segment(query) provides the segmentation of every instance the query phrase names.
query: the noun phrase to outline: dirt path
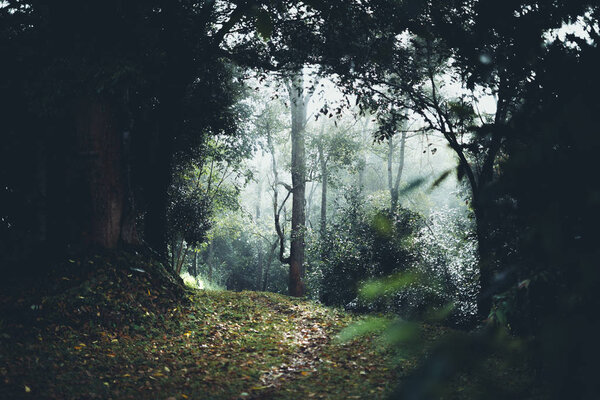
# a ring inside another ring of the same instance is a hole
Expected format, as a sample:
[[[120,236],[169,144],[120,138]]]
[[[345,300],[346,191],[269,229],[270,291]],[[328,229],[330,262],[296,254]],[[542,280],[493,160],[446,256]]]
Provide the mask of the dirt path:
[[[319,364],[323,362],[320,356],[324,348],[330,344],[332,339],[321,322],[323,317],[316,317],[314,310],[310,310],[304,305],[296,305],[291,307],[295,323],[295,329],[283,334],[297,349],[287,362],[274,366],[260,377],[258,384],[250,389],[248,399],[261,399],[275,397],[281,386],[288,384],[292,380],[318,372]]]
[[[47,300],[41,310],[29,311],[38,318],[7,320],[0,328],[0,398],[21,399],[216,399],[313,399],[383,398],[396,379],[387,362],[390,358],[379,351],[372,340],[365,338],[342,345],[335,340],[337,333],[356,320],[354,316],[310,302],[269,293],[190,291],[187,302],[156,303],[163,297],[156,287],[146,282],[138,282],[124,288],[110,282],[118,280],[114,277],[109,283],[97,280],[97,287],[85,288],[54,300]],[[94,323],[82,321],[84,311],[96,316]],[[20,304],[18,300],[8,299],[7,304]],[[31,305],[33,300],[23,299],[21,303]],[[127,274],[120,282],[131,283]]]

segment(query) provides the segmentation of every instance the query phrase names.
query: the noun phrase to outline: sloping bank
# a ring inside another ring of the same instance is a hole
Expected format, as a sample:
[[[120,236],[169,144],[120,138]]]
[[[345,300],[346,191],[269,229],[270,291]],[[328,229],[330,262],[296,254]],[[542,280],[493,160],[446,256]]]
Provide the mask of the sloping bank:
[[[357,318],[351,315],[306,301],[269,293],[188,290],[151,260],[127,254],[115,254],[71,260],[51,268],[45,276],[3,290],[0,299],[0,399],[92,399],[97,398],[140,399],[325,398],[383,398],[395,385],[398,369],[393,367],[391,355],[369,337],[341,343],[336,338],[337,333]]]

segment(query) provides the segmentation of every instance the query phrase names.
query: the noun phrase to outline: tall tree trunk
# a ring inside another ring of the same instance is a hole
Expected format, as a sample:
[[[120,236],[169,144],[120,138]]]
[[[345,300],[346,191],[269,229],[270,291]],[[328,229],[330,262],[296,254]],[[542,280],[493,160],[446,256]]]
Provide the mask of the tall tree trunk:
[[[197,251],[194,250],[193,253],[194,253],[192,261],[192,265],[191,267],[190,274],[195,277],[197,276]]]
[[[366,161],[366,154],[364,154],[363,157],[363,164],[359,167],[358,174],[358,186],[361,191],[365,190],[365,183]]]
[[[326,233],[327,225],[327,202],[328,180],[327,160],[325,158],[322,141],[319,141],[317,145],[319,157],[321,173],[322,185],[321,199],[320,232],[321,240],[325,237]]]
[[[208,255],[208,281],[212,284],[213,274],[214,252],[214,245],[213,243],[214,239],[212,239],[209,244]]]
[[[181,6],[178,2],[161,0],[161,14],[163,26],[161,33],[161,45],[165,54],[165,65],[161,75],[161,81],[158,98],[159,102],[158,111],[158,131],[148,175],[151,177],[147,183],[147,209],[145,221],[145,237],[148,244],[165,263],[167,259],[167,222],[168,192],[170,187],[172,175],[172,162],[176,138],[181,130],[183,119],[182,111],[186,88],[192,77],[191,61],[188,56],[190,51],[185,40],[180,21]]]
[[[394,212],[395,210],[394,204],[393,181],[393,155],[394,151],[393,136],[389,136],[388,141],[387,166],[388,189],[390,193],[391,203],[391,211]]]
[[[167,217],[168,193],[171,182],[172,162],[175,132],[178,128],[178,124],[175,120],[177,114],[173,109],[176,105],[168,103],[177,102],[173,95],[169,96],[165,93],[164,98],[161,102],[158,127],[158,135],[153,154],[153,158],[149,166],[149,178],[146,183],[147,211],[145,217],[145,239],[149,246],[157,253],[158,257],[165,261],[167,254]]]
[[[388,140],[388,185],[391,201],[391,208],[392,212],[395,212],[398,206],[399,194],[399,187],[403,172],[405,157],[405,152],[406,132],[402,132],[400,140],[400,151],[397,170],[395,180],[393,176],[393,157],[395,149],[393,142],[393,138],[391,136]]]
[[[261,242],[259,242],[257,246],[257,267],[256,286],[256,290],[260,290],[262,284],[264,269],[264,260],[263,247]]]
[[[260,290],[262,282],[263,274],[264,262],[264,258],[262,242],[259,240],[257,247],[257,251],[258,257],[257,263],[258,271],[256,285],[256,290]],[[260,204],[261,206],[262,185],[262,181],[260,181],[257,186],[257,199],[255,213],[256,220],[256,224],[258,224],[261,215],[261,211]]]
[[[288,86],[290,98],[291,114],[292,164],[291,168],[292,182],[292,225],[290,249],[290,262],[288,290],[291,296],[300,297],[304,295],[304,285],[303,281],[304,269],[304,255],[305,245],[304,241],[305,233],[305,196],[306,176],[305,153],[305,133],[306,115],[308,95],[305,99],[302,70],[292,75],[290,84]]]
[[[181,271],[188,253],[189,252],[189,248],[182,243],[182,253],[178,264],[176,270],[176,274],[179,275],[180,275]]]
[[[288,193],[280,206],[278,199],[279,181],[275,151],[271,134],[269,129],[267,126],[267,142],[271,156],[273,177],[273,213],[275,229],[278,236],[279,248],[279,261],[287,265],[290,262],[289,257],[284,257],[285,249],[285,238],[284,229],[285,225],[282,227],[280,223],[280,216],[281,212],[284,207],[287,200],[292,193],[291,188],[288,189]]]
[[[84,218],[79,222],[81,237],[84,245],[95,245],[110,249],[117,247],[121,237],[121,226],[124,209],[124,201],[126,193],[125,181],[123,175],[123,159],[122,130],[120,129],[117,111],[108,99],[102,98],[94,98],[84,103],[80,112],[76,130],[76,148],[83,165],[81,173],[83,178],[87,184],[85,191],[80,198],[85,201],[82,205]]]
[[[394,186],[393,190],[392,203],[392,207],[395,211],[397,208],[399,197],[399,186],[402,178],[404,165],[405,161],[405,150],[406,136],[406,132],[402,132],[401,135],[400,147],[400,151],[398,163],[398,167]]]
[[[121,241],[125,244],[138,246],[141,242],[136,225],[137,214],[134,196],[132,180],[132,148],[131,150],[132,142],[131,131],[129,130],[124,132],[123,137],[123,141],[125,164],[124,172],[125,174],[125,181],[126,195],[124,201],[124,208],[121,232]]]
[[[362,161],[359,167],[358,174],[358,185],[360,190],[363,191],[365,187],[364,180],[365,182],[365,175],[367,163],[367,157],[366,153],[363,148],[361,153]],[[367,130],[369,119],[365,117],[362,126],[361,134],[362,142],[365,143],[365,140],[368,134]]]
[[[312,228],[311,219],[312,211],[314,194],[317,187],[317,184],[313,182],[310,189],[307,202],[306,214],[307,216],[307,225],[311,226]]]
[[[478,315],[482,320],[488,317],[493,305],[493,296],[499,292],[503,283],[498,277],[499,266],[496,252],[498,244],[494,242],[493,234],[489,216],[492,211],[493,204],[486,192],[494,179],[494,167],[502,145],[502,140],[505,136],[503,130],[506,123],[508,112],[508,104],[505,93],[508,89],[506,76],[501,76],[498,95],[496,112],[490,145],[478,175],[476,184],[472,184],[472,201],[475,218],[478,244],[480,279],[480,289],[478,297]]]
[[[182,257],[184,256],[185,252],[185,242],[183,236],[181,236],[181,240],[179,242],[179,250],[176,257],[173,265],[172,266],[173,271],[177,272],[177,274],[179,270],[179,266],[181,263]]]

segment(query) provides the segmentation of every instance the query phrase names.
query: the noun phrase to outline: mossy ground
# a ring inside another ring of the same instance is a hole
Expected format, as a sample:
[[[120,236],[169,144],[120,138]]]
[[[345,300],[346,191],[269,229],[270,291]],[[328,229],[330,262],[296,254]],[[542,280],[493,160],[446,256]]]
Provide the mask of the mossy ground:
[[[157,266],[119,256],[71,260],[43,279],[40,286],[0,295],[0,399],[61,399],[125,398],[172,399],[299,398],[383,398],[397,381],[391,355],[368,336],[341,344],[335,340],[336,334],[358,317],[310,302],[271,293],[185,290],[167,278],[155,278]]]
[[[404,343],[387,346],[373,333],[340,342],[338,335],[342,330],[364,318],[307,301],[271,293],[189,290],[152,260],[126,254],[115,254],[70,260],[27,282],[25,288],[17,284],[5,285],[0,294],[0,399],[360,399],[385,399],[399,383],[412,374],[434,343],[448,334],[448,330],[438,326],[419,324],[417,341],[414,337]],[[448,398],[478,398],[482,381],[472,374],[463,375],[452,384]],[[519,386],[527,385],[520,372],[500,360],[490,367],[501,380],[497,384],[504,387],[515,385],[514,376],[521,374]]]

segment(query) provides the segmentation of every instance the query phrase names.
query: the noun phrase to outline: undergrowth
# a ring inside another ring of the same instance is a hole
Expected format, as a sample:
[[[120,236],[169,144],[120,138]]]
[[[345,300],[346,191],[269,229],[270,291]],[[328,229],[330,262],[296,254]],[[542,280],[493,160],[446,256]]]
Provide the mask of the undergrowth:
[[[424,357],[449,330],[433,325],[418,324],[414,333],[391,345],[389,339],[403,336],[385,336],[385,330],[363,329],[371,320],[304,300],[271,293],[191,289],[158,263],[135,254],[119,253],[66,260],[48,269],[45,274],[22,285],[4,285],[0,294],[0,399],[215,399],[383,399],[417,370]],[[529,384],[522,371],[505,362],[506,356],[491,358],[487,368],[495,373],[463,374],[450,385],[448,398],[477,398],[493,375],[497,387],[521,389]],[[388,332],[392,320],[382,318]]]
[[[357,317],[309,302],[271,293],[219,291],[188,289],[159,264],[135,255],[123,253],[67,260],[51,269],[37,284],[4,290],[0,296],[0,399],[57,399],[132,398],[166,399],[299,398],[383,398],[395,383],[395,374],[386,351],[364,337],[354,342],[338,343],[332,338]]]

